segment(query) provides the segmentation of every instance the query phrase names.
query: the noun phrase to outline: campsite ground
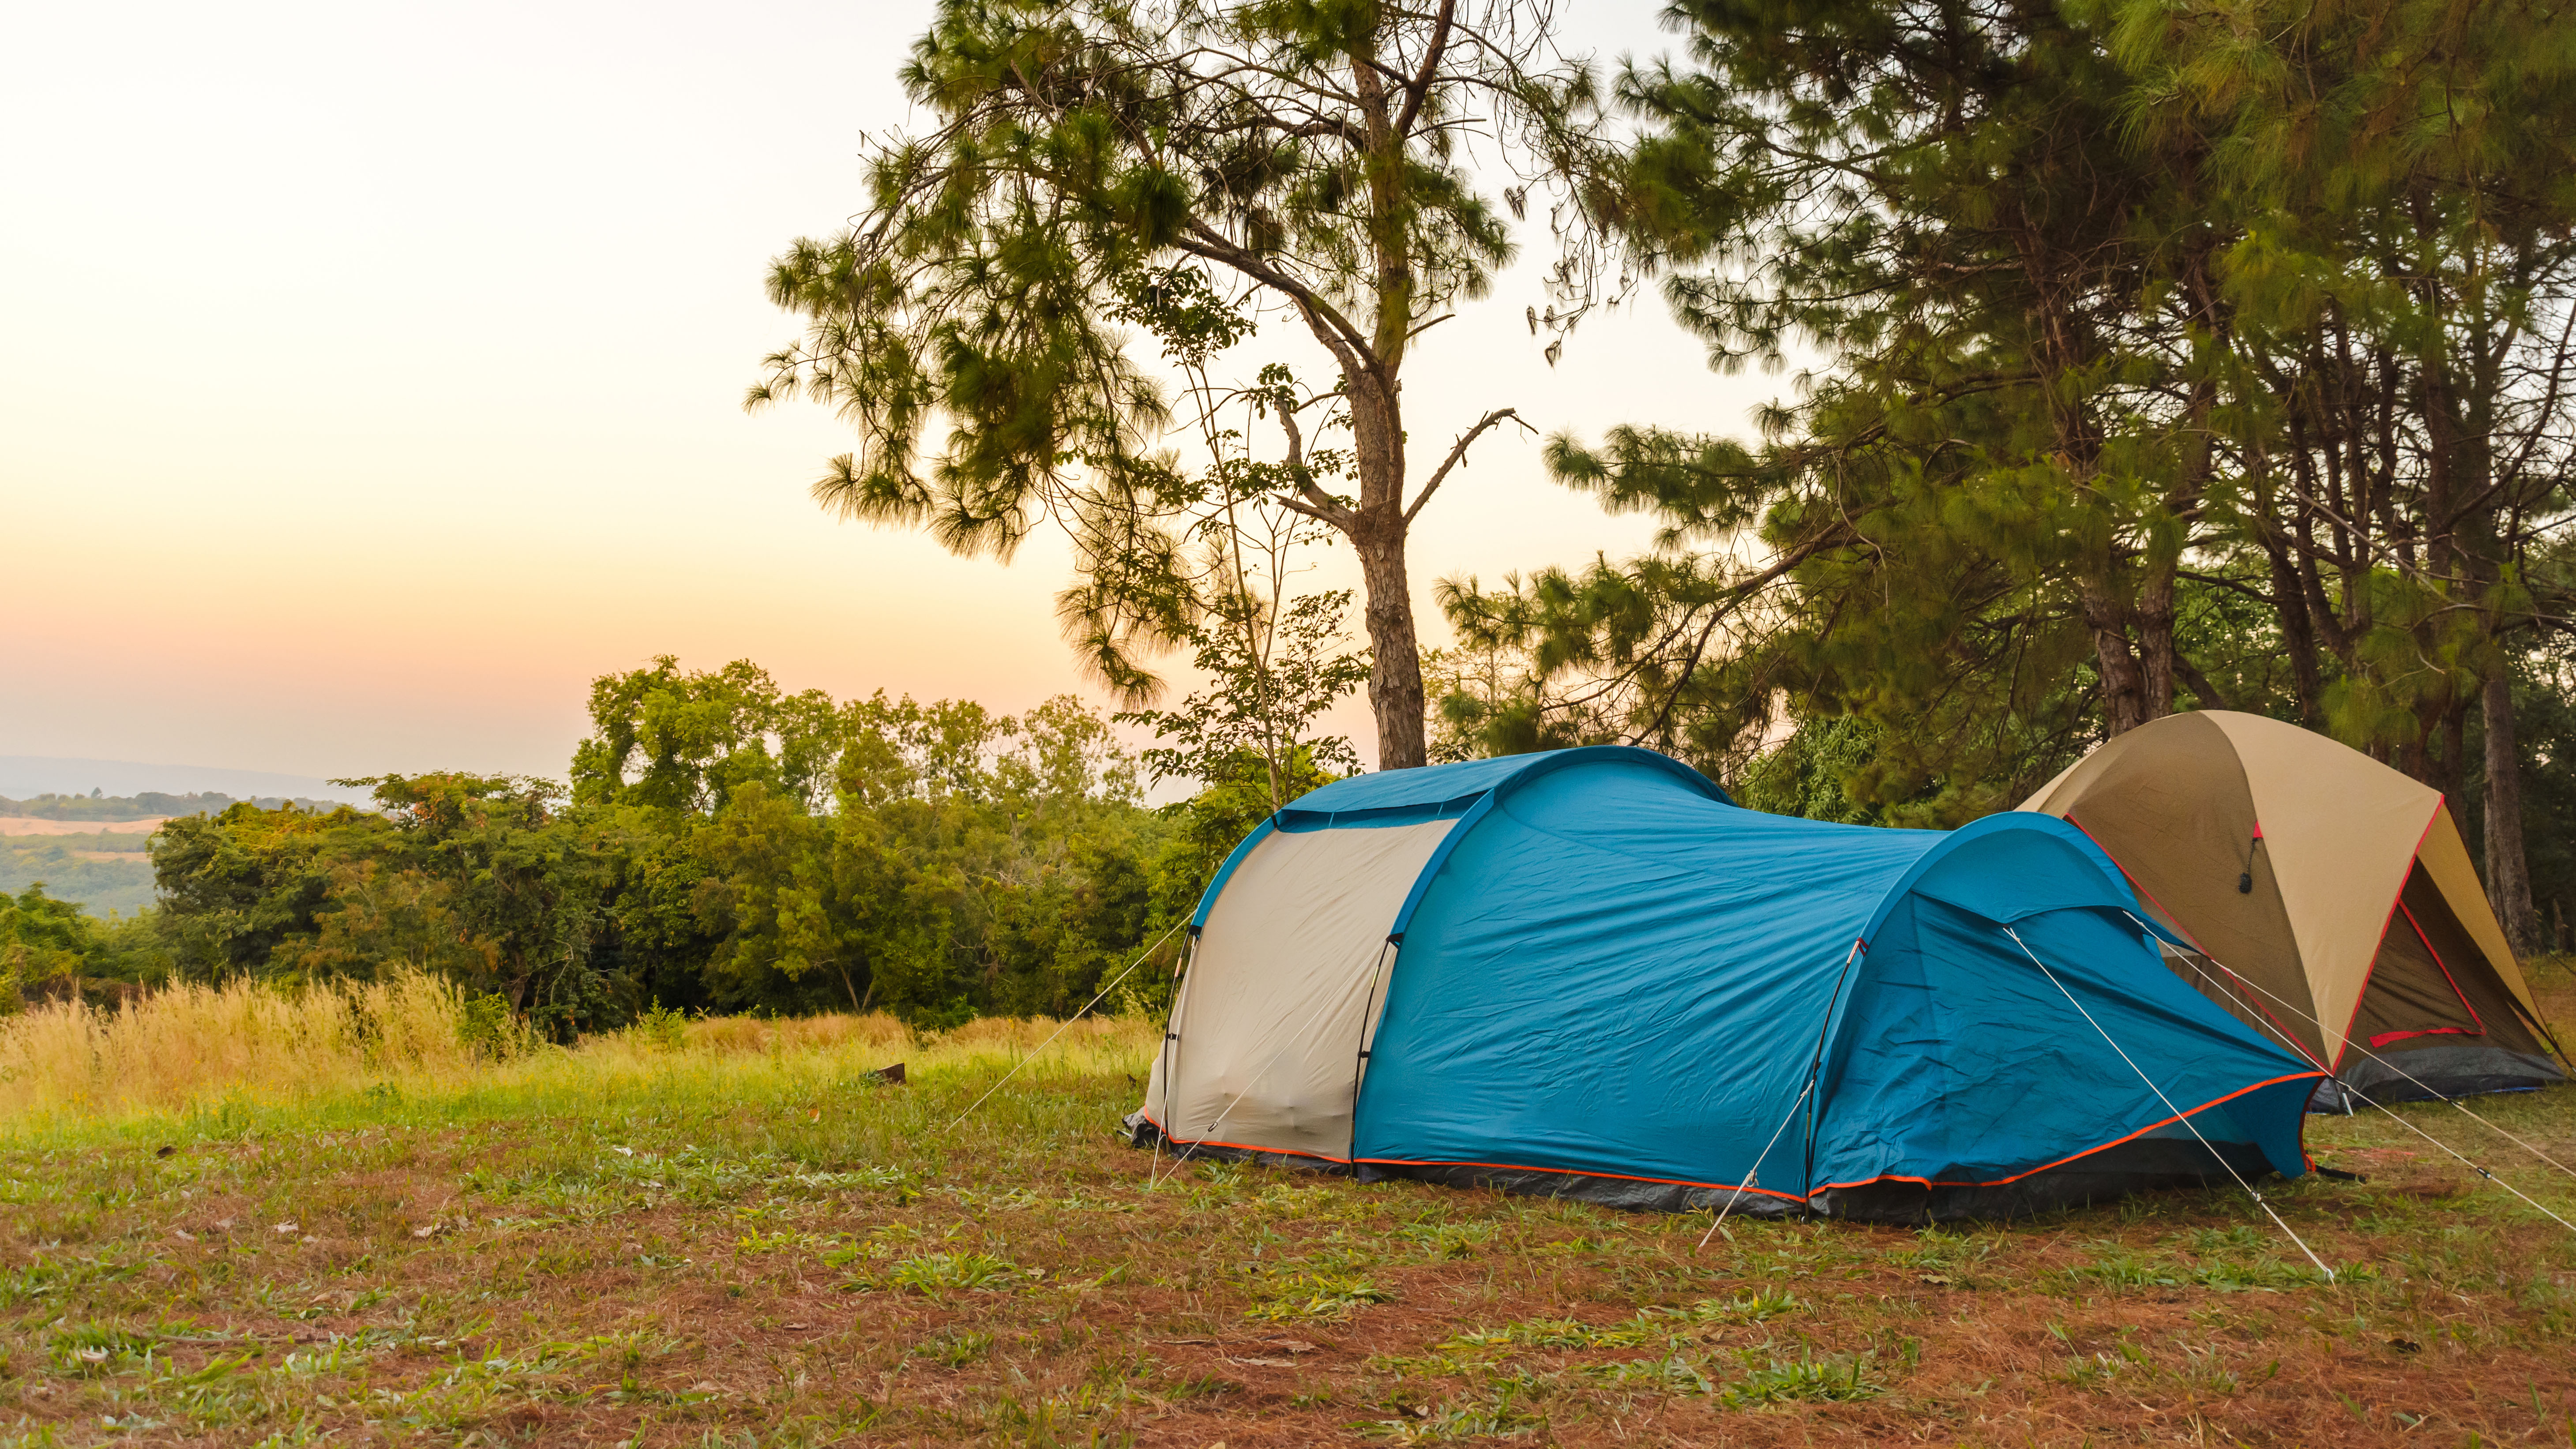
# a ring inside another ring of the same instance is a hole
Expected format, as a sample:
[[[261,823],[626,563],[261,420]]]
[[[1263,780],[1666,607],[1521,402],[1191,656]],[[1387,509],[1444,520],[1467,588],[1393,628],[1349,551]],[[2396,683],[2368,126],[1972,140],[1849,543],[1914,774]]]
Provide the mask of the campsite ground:
[[[951,1133],[940,1130],[1000,1074],[994,1057],[964,1059],[899,1088],[866,1084],[875,1046],[800,1052],[784,1038],[702,1024],[667,1067],[582,1075],[578,1062],[457,1090],[395,1084],[318,1101],[0,1127],[0,1444],[363,1441],[699,1444],[1291,1445],[1523,1436],[1526,1443],[2576,1444],[2576,1238],[2383,1119],[2315,1119],[2310,1149],[2368,1182],[2308,1179],[2271,1196],[2342,1280],[2326,1284],[2240,1194],[2165,1195],[2028,1222],[1934,1230],[1739,1221],[1699,1249],[1709,1218],[1633,1215],[1518,1197],[1157,1159],[1112,1140],[1146,1033],[1022,1075]],[[2576,1181],[2547,1174],[2453,1110],[2404,1112],[2575,1219]],[[2497,1122],[2576,1164],[2576,1089],[2479,1103]],[[2544,968],[2558,1020],[2576,1019],[2576,976]]]

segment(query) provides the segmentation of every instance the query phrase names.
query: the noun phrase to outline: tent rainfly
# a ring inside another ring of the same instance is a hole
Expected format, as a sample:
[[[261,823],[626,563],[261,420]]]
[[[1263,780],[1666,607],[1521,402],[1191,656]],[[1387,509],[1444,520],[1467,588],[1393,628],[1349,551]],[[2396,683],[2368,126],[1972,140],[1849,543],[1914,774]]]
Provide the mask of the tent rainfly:
[[[1141,1109],[1126,1120],[1138,1145],[1288,1160],[1369,1178],[1402,1176],[1654,1208],[1824,1214],[1895,1221],[2007,1215],[2149,1187],[2303,1172],[2299,1111],[2320,1074],[2165,971],[2118,872],[2078,830],[2041,816],[2007,813],[1950,833],[1850,827],[1745,811],[1690,768],[1651,751],[1609,746],[1351,777],[1298,799],[1248,836],[1215,876],[1192,923],[1194,948]]]
[[[2336,1074],[2317,1091],[2318,1110],[2349,1110],[2347,1087],[2379,1102],[2531,1088],[2563,1080],[2529,989],[2491,909],[2442,794],[2335,741],[2281,721],[2225,710],[2169,716],[2116,737],[2062,774],[2021,806],[2077,825],[2119,865],[2150,912],[2188,948],[2169,951],[2174,969],[2235,1015]]]

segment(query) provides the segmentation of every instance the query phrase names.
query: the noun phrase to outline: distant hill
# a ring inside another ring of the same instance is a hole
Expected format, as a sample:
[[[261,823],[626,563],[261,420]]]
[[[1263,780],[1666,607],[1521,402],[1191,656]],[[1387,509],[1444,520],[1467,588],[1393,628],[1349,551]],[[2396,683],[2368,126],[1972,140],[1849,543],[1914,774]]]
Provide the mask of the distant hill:
[[[151,903],[156,893],[143,830],[111,831],[121,823],[219,811],[243,799],[270,810],[290,802],[309,808],[372,804],[365,792],[334,787],[321,779],[265,772],[110,761],[0,756],[0,816],[68,823],[95,831],[31,835],[0,829],[0,893],[15,894],[41,881],[50,897],[82,903],[91,913],[131,912]]]
[[[0,796],[0,817],[108,823],[217,812],[237,802],[233,796],[217,792],[176,795],[148,791],[132,796],[98,796],[43,794],[23,801]],[[289,802],[312,809],[332,809],[351,801],[305,797],[257,796],[250,801],[262,809],[278,809]]]
[[[335,787],[322,778],[233,768],[87,759],[0,755],[0,796],[20,801],[43,795],[113,796],[219,794],[232,799],[311,799],[363,805],[369,803],[366,792]]]
[[[130,913],[152,903],[155,895],[154,876],[144,847],[145,835],[103,833],[91,836],[0,837],[0,894],[16,894],[40,882],[52,898],[80,903],[93,915],[104,916],[111,912]]]

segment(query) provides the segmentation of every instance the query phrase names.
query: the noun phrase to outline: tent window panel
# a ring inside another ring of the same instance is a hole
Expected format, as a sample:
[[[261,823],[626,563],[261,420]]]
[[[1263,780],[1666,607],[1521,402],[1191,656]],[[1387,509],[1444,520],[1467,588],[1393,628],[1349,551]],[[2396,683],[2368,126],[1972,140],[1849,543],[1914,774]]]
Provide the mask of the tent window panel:
[[[2486,1036],[2486,1023],[2456,987],[2454,976],[2413,911],[2413,885],[2424,877],[2419,865],[2410,876],[2408,891],[2400,896],[2400,909],[2393,909],[2349,1036],[2378,1052],[2405,1041],[2427,1037],[2457,1038]]]
[[[2483,1025],[2488,1043],[2532,1055],[2544,1055],[2547,1049],[2522,1018],[2519,1007],[2426,870],[2419,865],[2412,871],[2401,897],[2405,911],[2398,917],[2401,925],[2409,915],[2447,971],[2448,982]],[[2438,1045],[2442,1037],[2425,1038],[2425,1045]]]

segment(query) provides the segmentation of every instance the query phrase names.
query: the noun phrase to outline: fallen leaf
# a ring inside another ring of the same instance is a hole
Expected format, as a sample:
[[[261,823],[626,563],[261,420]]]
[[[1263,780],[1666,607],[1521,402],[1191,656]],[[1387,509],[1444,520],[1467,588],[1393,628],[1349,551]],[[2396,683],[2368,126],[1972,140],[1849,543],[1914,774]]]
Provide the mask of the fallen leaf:
[[[418,1227],[412,1229],[412,1237],[423,1239],[432,1237],[441,1231],[442,1225],[435,1223]]]
[[[175,1234],[180,1240],[191,1242],[197,1241],[196,1236],[183,1229],[174,1229]]]
[[[1229,1358],[1227,1362],[1249,1366],[1276,1367],[1296,1367],[1295,1360],[1288,1358],[1249,1357],[1245,1358]]]
[[[2422,1351],[2419,1343],[2400,1337],[2387,1340],[2389,1346],[2403,1353],[2414,1353]]]
[[[1268,1341],[1271,1346],[1293,1355],[1302,1354],[1316,1351],[1318,1345],[1297,1339],[1275,1339]]]
[[[273,1225],[273,1232],[282,1235],[293,1235],[301,1232],[300,1226],[291,1220]]]

